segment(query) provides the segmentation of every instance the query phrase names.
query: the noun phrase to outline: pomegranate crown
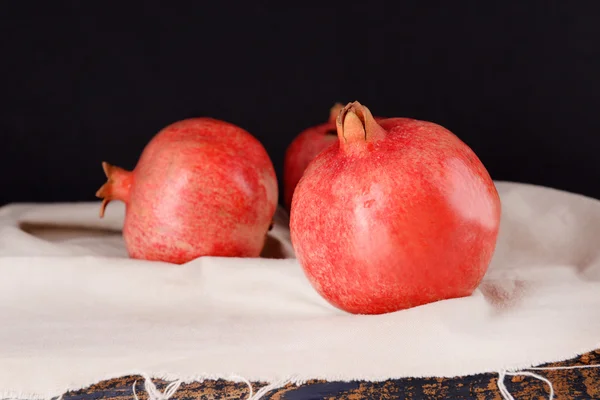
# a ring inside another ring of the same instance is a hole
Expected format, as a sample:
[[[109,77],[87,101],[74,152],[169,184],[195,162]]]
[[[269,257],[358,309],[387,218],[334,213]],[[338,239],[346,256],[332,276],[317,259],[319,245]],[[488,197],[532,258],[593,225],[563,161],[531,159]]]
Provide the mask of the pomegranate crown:
[[[361,105],[357,100],[349,103],[339,111],[336,122],[337,130],[341,146],[344,147],[357,143],[373,142],[385,136],[385,131],[375,120],[369,109],[365,106]]]

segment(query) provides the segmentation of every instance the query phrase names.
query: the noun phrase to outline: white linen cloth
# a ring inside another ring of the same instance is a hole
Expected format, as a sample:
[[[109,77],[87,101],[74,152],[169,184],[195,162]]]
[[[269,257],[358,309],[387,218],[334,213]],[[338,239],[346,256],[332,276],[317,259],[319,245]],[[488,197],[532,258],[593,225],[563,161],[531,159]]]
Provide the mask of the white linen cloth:
[[[128,259],[120,233],[124,212],[122,203],[110,203],[105,219],[98,219],[99,203],[51,204],[15,204],[0,209],[0,397],[50,397],[109,378],[142,372],[152,377],[189,380],[236,375],[249,379],[273,382],[283,379],[374,380],[426,376],[456,376],[532,366],[538,363],[563,360],[600,347],[600,202],[583,196],[531,185],[497,182],[503,208],[499,242],[491,267],[479,289],[471,297],[438,302],[395,313],[375,316],[353,316],[333,308],[311,288],[293,254],[284,213],[279,212],[269,245],[270,253],[278,253],[287,259],[261,258],[251,259],[201,258],[182,266]]]

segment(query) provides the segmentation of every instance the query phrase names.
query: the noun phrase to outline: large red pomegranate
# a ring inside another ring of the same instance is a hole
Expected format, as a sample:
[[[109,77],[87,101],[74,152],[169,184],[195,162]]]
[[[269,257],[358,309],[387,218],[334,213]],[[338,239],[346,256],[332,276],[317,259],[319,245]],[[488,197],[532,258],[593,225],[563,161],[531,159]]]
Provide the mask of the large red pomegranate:
[[[283,179],[284,193],[284,200],[285,206],[289,209],[291,204],[293,192],[305,169],[314,157],[337,140],[336,119],[339,112],[344,106],[337,102],[330,110],[330,116],[327,122],[308,128],[298,134],[286,150],[284,161]]]
[[[487,270],[496,245],[501,209],[498,193],[486,169],[471,149],[450,131],[434,123],[405,118],[374,119],[368,108],[354,101],[343,108],[336,119],[339,141],[319,154],[308,166],[293,195],[290,218],[291,238],[297,257],[314,288],[331,304],[350,313],[377,314],[392,312],[440,300],[468,296],[477,288]]]
[[[278,191],[276,177],[272,163],[262,144],[248,132],[230,123],[209,118],[192,118],[173,123],[160,131],[145,147],[135,168],[132,172],[103,163],[108,180],[96,193],[102,199],[101,216],[110,200],[120,200],[127,203],[123,234],[131,258],[162,261],[181,264],[201,256],[258,257],[261,251],[277,205]]]

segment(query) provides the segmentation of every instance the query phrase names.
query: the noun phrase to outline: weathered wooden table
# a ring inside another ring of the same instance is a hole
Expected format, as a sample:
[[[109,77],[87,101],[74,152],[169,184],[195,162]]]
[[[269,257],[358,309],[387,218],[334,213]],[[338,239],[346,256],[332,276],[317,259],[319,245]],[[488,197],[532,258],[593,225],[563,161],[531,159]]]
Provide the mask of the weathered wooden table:
[[[273,391],[264,396],[264,399],[299,400],[338,399],[354,400],[363,399],[460,399],[503,400],[497,385],[498,374],[481,374],[477,375],[453,378],[416,378],[392,380],[377,383],[371,382],[339,382],[311,381],[301,386],[290,385]],[[543,371],[534,371],[550,380],[553,384],[556,400],[583,400],[600,399],[600,368]],[[137,380],[137,393],[140,400],[146,400],[149,396],[144,392],[143,378],[139,376],[129,376],[98,383],[82,390],[67,393],[63,396],[63,400],[129,400],[133,398],[132,386]],[[173,400],[202,399],[247,399],[249,392],[246,384],[218,380],[199,383],[183,384],[173,396]],[[525,376],[506,376],[505,384],[515,399],[548,399],[549,391],[548,385],[537,379]],[[564,362],[541,365],[547,367],[600,364],[600,349]],[[162,391],[168,383],[159,380],[154,383]],[[265,384],[257,382],[253,384],[255,391]]]

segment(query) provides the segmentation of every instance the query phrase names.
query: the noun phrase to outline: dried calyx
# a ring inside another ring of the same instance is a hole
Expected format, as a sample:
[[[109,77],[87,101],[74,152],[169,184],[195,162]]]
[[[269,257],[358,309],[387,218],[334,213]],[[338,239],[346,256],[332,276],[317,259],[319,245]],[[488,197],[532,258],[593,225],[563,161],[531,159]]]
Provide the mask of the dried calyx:
[[[103,185],[100,188],[96,193],[96,197],[103,199],[100,210],[100,217],[103,217],[106,207],[111,200],[119,200],[127,203],[132,182],[132,173],[121,168],[111,165],[103,161],[102,166],[108,181]]]
[[[342,146],[350,145],[354,143],[363,143],[372,142],[384,137],[386,133],[384,129],[376,122],[368,108],[355,101],[346,105],[338,114],[336,123],[337,127],[337,133]]]

